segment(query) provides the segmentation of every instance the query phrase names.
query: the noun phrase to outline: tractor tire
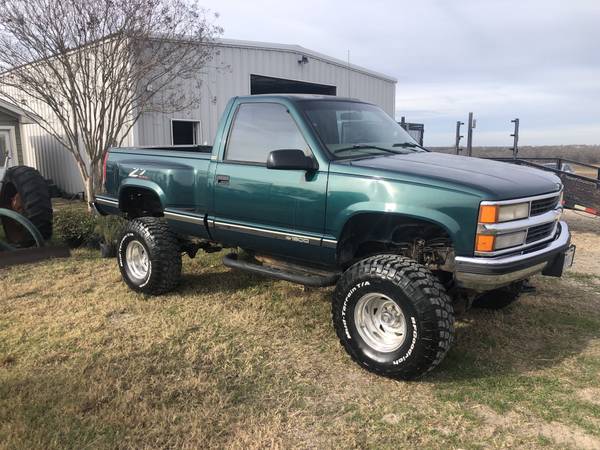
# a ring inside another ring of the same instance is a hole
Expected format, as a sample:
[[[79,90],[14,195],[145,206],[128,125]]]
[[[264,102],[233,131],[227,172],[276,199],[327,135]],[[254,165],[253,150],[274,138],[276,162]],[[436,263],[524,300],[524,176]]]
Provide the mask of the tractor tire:
[[[522,291],[522,283],[514,283],[512,285],[486,292],[476,297],[473,302],[472,307],[482,309],[497,310],[504,309],[515,302],[519,299]]]
[[[158,295],[166,293],[174,289],[180,281],[182,266],[182,259],[180,245],[176,236],[170,229],[164,219],[152,217],[141,217],[129,221],[125,228],[119,245],[117,254],[119,267],[125,283],[134,291],[150,295]]]
[[[342,345],[353,360],[371,372],[392,378],[413,379],[430,371],[442,361],[450,348],[454,338],[454,314],[451,301],[443,286],[427,268],[406,257],[395,255],[385,254],[367,258],[353,265],[342,276],[335,290],[332,308],[333,324]]]
[[[21,214],[32,222],[40,232],[43,238],[47,240],[51,238],[52,234],[53,211],[48,186],[42,176],[36,169],[25,166],[18,166],[7,169],[0,194],[0,208],[9,209]],[[35,243],[29,233],[20,225],[8,218],[3,218],[2,223],[7,241],[20,247],[28,247]]]

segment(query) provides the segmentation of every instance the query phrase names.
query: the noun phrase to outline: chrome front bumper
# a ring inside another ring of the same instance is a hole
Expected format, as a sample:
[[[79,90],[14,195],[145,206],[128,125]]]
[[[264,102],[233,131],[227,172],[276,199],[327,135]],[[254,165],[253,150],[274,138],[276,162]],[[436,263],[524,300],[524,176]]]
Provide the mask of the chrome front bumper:
[[[552,276],[559,276],[562,271],[562,265],[559,272],[556,268],[564,258],[564,254],[570,246],[570,233],[567,223],[561,220],[558,225],[558,230],[553,240],[540,249],[524,253],[493,257],[466,257],[456,256],[455,261],[455,279],[459,286],[482,291],[489,290],[508,285],[514,282],[522,280],[540,272]]]

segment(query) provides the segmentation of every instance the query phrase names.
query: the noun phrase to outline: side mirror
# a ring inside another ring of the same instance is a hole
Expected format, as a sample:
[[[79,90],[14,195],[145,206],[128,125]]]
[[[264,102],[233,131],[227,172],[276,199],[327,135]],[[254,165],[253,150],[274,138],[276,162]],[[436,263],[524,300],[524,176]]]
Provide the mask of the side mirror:
[[[317,169],[317,165],[313,159],[305,155],[303,151],[296,149],[283,149],[279,150],[270,151],[267,161],[267,169],[290,170],[303,170],[308,171]]]

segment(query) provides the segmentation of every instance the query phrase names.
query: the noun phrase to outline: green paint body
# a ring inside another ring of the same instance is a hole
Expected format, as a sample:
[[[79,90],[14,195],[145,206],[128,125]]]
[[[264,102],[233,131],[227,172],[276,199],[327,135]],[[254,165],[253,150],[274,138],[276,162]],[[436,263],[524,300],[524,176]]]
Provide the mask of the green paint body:
[[[236,97],[230,100],[222,117],[211,153],[159,149],[125,148],[111,150],[107,163],[106,196],[119,200],[127,189],[147,189],[157,196],[165,210],[182,212],[198,218],[198,224],[169,219],[171,226],[181,233],[307,262],[331,266],[336,265],[335,241],[341,236],[345,225],[354,215],[370,213],[391,214],[419,219],[434,223],[444,228],[452,239],[456,255],[473,256],[479,204],[484,200],[503,200],[553,192],[560,188],[560,181],[554,175],[533,169],[480,159],[426,152],[403,155],[386,155],[357,160],[333,160],[310,125],[297,102],[308,101],[305,97],[275,95],[265,96]],[[272,170],[263,165],[232,163],[223,160],[227,136],[238,105],[247,102],[266,102],[283,104],[296,123],[313,153],[319,169],[309,172],[294,170]],[[213,222],[237,225],[235,229],[210,226]],[[217,176],[229,176],[229,184],[223,185],[217,181]],[[117,207],[103,207],[106,212],[117,213]],[[270,236],[255,230],[272,231]]]

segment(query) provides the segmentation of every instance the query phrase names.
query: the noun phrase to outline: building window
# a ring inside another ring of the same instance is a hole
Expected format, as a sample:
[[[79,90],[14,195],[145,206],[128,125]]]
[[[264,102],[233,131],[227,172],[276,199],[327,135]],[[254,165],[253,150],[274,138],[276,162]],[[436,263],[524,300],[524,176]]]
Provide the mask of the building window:
[[[171,123],[172,145],[177,146],[188,146],[199,145],[200,139],[199,133],[200,129],[200,122],[191,120],[172,120]]]
[[[266,94],[288,93],[293,94],[309,94],[330,95],[335,96],[337,90],[336,86],[305,82],[294,80],[271,77],[251,74],[250,78],[251,88],[251,95]]]

